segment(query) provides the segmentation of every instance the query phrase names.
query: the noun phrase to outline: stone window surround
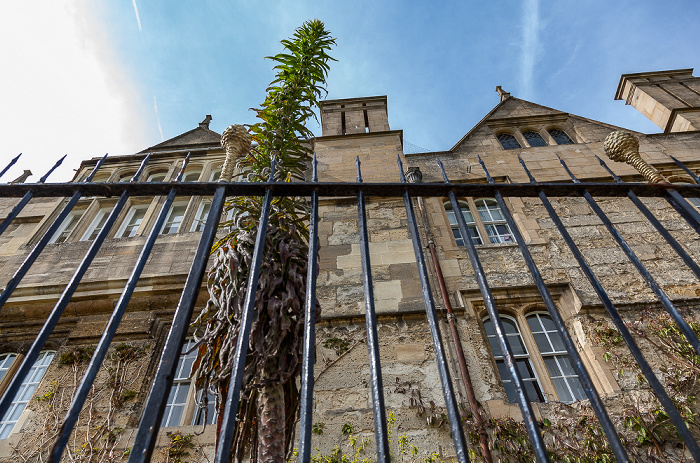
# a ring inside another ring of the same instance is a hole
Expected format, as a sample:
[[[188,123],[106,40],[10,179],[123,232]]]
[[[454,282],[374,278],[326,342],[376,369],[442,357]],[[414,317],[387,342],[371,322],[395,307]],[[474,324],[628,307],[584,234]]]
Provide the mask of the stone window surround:
[[[507,246],[517,245],[514,238],[512,242],[508,243],[492,243],[489,238],[489,235],[477,209],[475,201],[483,199],[492,200],[495,198],[483,197],[474,198],[472,197],[459,197],[456,199],[460,202],[467,202],[474,218],[475,225],[479,234],[482,244],[475,244],[478,248],[484,247]],[[441,198],[442,210],[444,217],[446,228],[452,230],[453,228],[450,224],[447,212],[444,207],[445,203],[450,203],[450,199],[446,197]],[[453,233],[451,233],[450,239],[455,248],[459,247]],[[504,198],[504,201],[512,212],[512,208],[508,202],[508,198]]]
[[[541,125],[536,127],[528,125],[529,126],[517,127],[519,128],[512,127],[506,130],[500,130],[493,135],[505,134],[512,135],[521,146],[521,149],[527,149],[532,147],[523,135],[524,132],[533,132],[538,133],[547,144],[549,146],[559,146],[549,132],[549,130],[560,130],[566,134],[573,142],[574,144],[578,143],[574,132],[563,128],[559,125]]]
[[[545,142],[550,146],[559,146],[549,133],[549,130],[557,129],[565,132],[574,144],[585,142],[576,131],[567,114],[556,114],[554,115],[545,115],[498,119],[491,120],[486,124],[493,132],[494,137],[502,133],[514,136],[517,142],[521,145],[521,149],[527,149],[531,147],[525,138],[521,133],[530,131],[539,133]],[[505,150],[499,142],[498,146]]]
[[[513,319],[517,325],[529,356],[530,361],[535,371],[535,376],[545,398],[545,402],[559,402],[559,397],[549,374],[543,357],[540,352],[527,322],[527,316],[536,313],[547,314],[546,308],[541,303],[534,303],[522,306],[498,307],[499,315]],[[481,331],[483,331],[483,321],[489,319],[488,314],[484,309],[481,317],[482,321]],[[494,367],[494,371],[498,374],[498,369],[490,349],[489,350]],[[488,341],[484,330],[483,334],[487,347]]]
[[[615,395],[621,391],[609,364],[604,361],[602,349],[588,338],[576,316],[581,309],[581,302],[569,283],[547,285],[548,289],[565,323],[596,389],[601,397]],[[499,314],[514,317],[520,326],[527,326],[525,317],[534,312],[546,312],[538,291],[535,286],[522,286],[524,287],[491,288]],[[498,382],[498,370],[494,359],[490,354],[486,333],[481,322],[488,314],[479,290],[470,289],[456,292],[457,303],[464,307],[467,320],[474,320],[482,337],[484,352],[488,352],[488,361],[492,369],[494,377]],[[486,400],[486,405],[495,418],[506,417],[520,417],[519,407],[504,400],[495,398]],[[548,400],[556,400],[557,395],[543,362],[538,364],[537,373],[545,388],[544,392]],[[530,352],[538,348],[533,338],[527,346]],[[478,335],[473,340],[477,343]],[[504,398],[506,391],[502,388]]]
[[[145,215],[134,237],[147,235],[155,222],[161,206],[165,199],[164,195],[152,198],[133,197],[129,199],[108,236],[109,239],[117,236],[124,226],[133,207],[145,204],[149,205]],[[92,197],[83,199],[74,207],[73,211],[80,211],[81,218],[68,236],[64,242],[81,241],[86,232],[90,228],[101,209],[112,206],[116,203],[116,199],[112,199]],[[194,225],[201,210],[202,201],[208,201],[200,196],[192,196],[189,200],[181,225],[177,233],[189,232],[194,230]],[[193,167],[201,170],[199,181],[216,182],[218,178],[223,160],[218,157],[213,159],[188,165],[188,170]],[[133,176],[134,170],[133,165],[114,169],[109,173],[101,172],[101,180],[107,182],[118,182],[119,178],[129,175]],[[29,243],[34,243],[41,238],[65,203],[60,201],[54,213],[47,216],[48,219]],[[165,182],[173,181],[181,167],[182,161],[178,160],[173,162],[169,162]],[[164,172],[167,168],[161,163],[152,167],[144,172],[142,178],[148,178],[151,174]],[[89,171],[78,177],[85,178]]]

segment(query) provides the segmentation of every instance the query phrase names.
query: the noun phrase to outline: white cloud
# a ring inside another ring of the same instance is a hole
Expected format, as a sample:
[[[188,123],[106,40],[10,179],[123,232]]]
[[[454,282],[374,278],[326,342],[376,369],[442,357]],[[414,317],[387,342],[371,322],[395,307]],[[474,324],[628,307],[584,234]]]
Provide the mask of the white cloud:
[[[137,22],[140,33],[142,30],[142,28],[139,14],[136,2],[136,0],[132,0],[132,2],[134,9]]]
[[[525,0],[523,3],[523,36],[521,60],[521,73],[522,97],[530,100],[534,99],[534,72],[539,46],[539,11],[539,0]]]
[[[109,39],[109,28],[100,19],[89,2],[50,2],[30,0],[5,4],[0,20],[0,60],[3,64],[2,84],[0,88],[0,123],[4,134],[0,142],[0,164],[4,165],[19,152],[23,152],[22,158],[6,176],[18,175],[27,167],[35,174],[29,181],[35,181],[48,170],[59,157],[67,153],[68,157],[62,166],[50,177],[49,181],[65,181],[70,179],[81,160],[103,155],[106,150],[113,154],[124,154],[136,151],[144,146],[143,125],[137,115],[143,114],[138,96],[114,54]]]

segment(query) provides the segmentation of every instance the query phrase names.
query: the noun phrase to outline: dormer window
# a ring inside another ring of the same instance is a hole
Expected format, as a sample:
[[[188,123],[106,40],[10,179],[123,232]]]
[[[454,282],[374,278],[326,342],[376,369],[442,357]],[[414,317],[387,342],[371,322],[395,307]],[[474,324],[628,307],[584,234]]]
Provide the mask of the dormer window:
[[[546,142],[538,132],[534,131],[525,131],[521,133],[531,147],[537,147],[548,146]]]
[[[567,133],[562,130],[558,129],[551,129],[547,131],[557,144],[558,145],[565,145],[574,143],[572,139],[567,135]]]
[[[498,140],[504,149],[509,150],[516,149],[520,149],[521,147],[517,140],[513,135],[506,133],[502,133],[497,135]]]

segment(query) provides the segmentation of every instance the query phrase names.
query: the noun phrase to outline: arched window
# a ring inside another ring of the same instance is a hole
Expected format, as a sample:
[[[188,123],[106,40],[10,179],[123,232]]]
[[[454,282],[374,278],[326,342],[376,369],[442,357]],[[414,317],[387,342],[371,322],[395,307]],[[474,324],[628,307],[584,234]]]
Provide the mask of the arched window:
[[[167,174],[167,172],[152,172],[154,173],[150,173],[146,180],[148,182],[161,182],[165,181],[165,178]]]
[[[515,242],[510,229],[503,216],[500,208],[495,200],[483,198],[474,201],[481,220],[487,232],[491,243],[511,243]]]
[[[9,435],[17,422],[22,413],[31,399],[34,392],[38,386],[55,354],[55,351],[45,351],[40,353],[38,358],[34,363],[10,405],[7,413],[0,421],[0,439],[6,439]],[[3,358],[3,364],[7,361],[8,357]],[[16,354],[3,354],[6,356],[13,356]],[[10,368],[8,363],[7,368]]]
[[[533,313],[526,316],[528,326],[546,366],[548,372],[561,402],[570,403],[587,397],[571,364],[568,354],[565,349],[563,341],[557,330],[551,317],[545,313]]]
[[[549,129],[548,132],[558,145],[574,144],[573,140],[567,135],[567,133],[562,130],[558,129]]]
[[[198,181],[201,175],[202,171],[203,170],[199,167],[195,167],[191,170],[186,170],[183,176],[182,181],[183,182],[194,182]]]
[[[462,211],[462,214],[467,224],[468,231],[472,240],[475,245],[481,245],[483,242],[477,228],[473,215],[470,210],[469,204],[465,201],[459,201],[459,204]],[[458,246],[465,246],[464,240],[458,226],[455,212],[452,208],[451,202],[444,202],[444,205],[452,231]]]
[[[527,141],[530,147],[537,147],[548,146],[546,142],[538,132],[534,131],[526,131],[521,134]]]
[[[525,386],[527,396],[530,401],[539,402],[545,402],[543,393],[537,377],[527,348],[525,344],[517,323],[513,318],[505,316],[500,317],[505,333],[507,342],[514,356],[517,368],[520,373]],[[499,374],[509,400],[512,404],[517,401],[514,386],[505,363],[505,359],[500,346],[493,323],[488,317],[483,322],[488,341],[498,369]]]
[[[516,149],[520,149],[521,147],[517,140],[513,135],[506,133],[497,134],[497,138],[504,149],[509,150]]]

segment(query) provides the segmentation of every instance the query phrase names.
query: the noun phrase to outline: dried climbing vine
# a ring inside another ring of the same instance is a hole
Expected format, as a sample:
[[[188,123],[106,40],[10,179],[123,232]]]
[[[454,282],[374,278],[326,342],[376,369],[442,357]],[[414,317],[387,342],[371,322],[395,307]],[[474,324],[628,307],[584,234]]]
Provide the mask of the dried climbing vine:
[[[100,374],[101,380],[96,381],[86,401],[63,457],[63,461],[79,463],[119,462],[128,459],[129,450],[124,447],[129,438],[125,433],[126,424],[125,406],[136,398],[135,388],[140,384],[145,366],[146,346],[119,344],[111,349]],[[25,433],[6,461],[38,462],[46,460],[93,351],[92,346],[72,348],[61,353],[50,382],[45,390],[39,391],[32,406],[35,411],[32,428],[36,433]]]

